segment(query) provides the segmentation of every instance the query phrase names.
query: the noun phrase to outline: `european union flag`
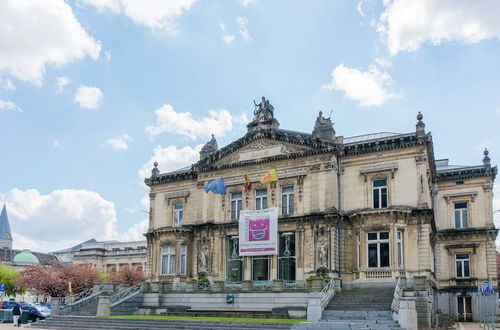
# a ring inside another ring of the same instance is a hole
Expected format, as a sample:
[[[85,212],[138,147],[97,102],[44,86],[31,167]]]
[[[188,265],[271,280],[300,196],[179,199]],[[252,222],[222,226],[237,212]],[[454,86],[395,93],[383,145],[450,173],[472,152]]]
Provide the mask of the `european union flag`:
[[[205,184],[204,189],[206,193],[211,192],[218,194],[225,194],[226,192],[226,190],[222,177],[220,177],[210,182],[206,185]]]

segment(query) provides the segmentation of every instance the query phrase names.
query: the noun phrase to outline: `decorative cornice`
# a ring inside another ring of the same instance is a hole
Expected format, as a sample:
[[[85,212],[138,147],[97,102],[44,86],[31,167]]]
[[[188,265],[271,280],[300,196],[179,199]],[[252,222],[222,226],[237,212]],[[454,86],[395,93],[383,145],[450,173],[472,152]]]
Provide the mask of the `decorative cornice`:
[[[423,135],[419,136],[415,133],[410,133],[374,140],[362,141],[358,143],[343,145],[343,150],[345,155],[356,155],[368,153],[384,151],[405,148],[432,143],[432,138],[430,133]]]
[[[476,166],[474,167],[467,167],[455,169],[438,171],[436,177],[437,182],[453,181],[483,177],[491,177],[494,182],[497,172],[497,167],[487,168],[483,166]]]
[[[455,239],[458,237],[472,237],[478,235],[490,235],[495,238],[499,230],[492,227],[488,227],[486,228],[472,228],[454,229],[438,230],[435,234],[437,239],[444,239],[442,240],[451,239]]]

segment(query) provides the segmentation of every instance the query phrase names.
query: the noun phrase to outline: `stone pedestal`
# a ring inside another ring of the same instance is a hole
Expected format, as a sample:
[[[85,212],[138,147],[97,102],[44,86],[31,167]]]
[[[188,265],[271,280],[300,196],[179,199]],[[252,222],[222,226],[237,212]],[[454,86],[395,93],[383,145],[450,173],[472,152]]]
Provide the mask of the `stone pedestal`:
[[[52,297],[51,300],[51,306],[52,304],[51,311],[51,315],[60,315],[61,298],[57,297]]]
[[[275,279],[271,282],[273,283],[272,290],[273,291],[278,292],[283,291],[283,290],[285,287],[285,282],[283,280]]]
[[[317,293],[309,293],[308,303],[307,308],[307,320],[310,322],[317,322],[321,319],[323,310],[321,307],[319,294]]]
[[[98,299],[97,313],[96,316],[109,316],[111,313],[111,307],[110,300],[110,296],[104,295],[100,295]]]
[[[224,291],[224,281],[214,281],[213,284],[213,291],[216,292],[220,292]]]
[[[417,314],[415,302],[415,298],[405,298],[401,297],[399,301],[399,306],[398,321],[400,326],[409,330],[417,330]]]
[[[253,286],[253,282],[252,281],[244,280],[243,282],[242,280],[241,290],[244,292],[248,292],[252,291]]]
[[[307,281],[308,289],[312,292],[320,292],[323,288],[324,284],[324,280],[322,279],[308,279]]]

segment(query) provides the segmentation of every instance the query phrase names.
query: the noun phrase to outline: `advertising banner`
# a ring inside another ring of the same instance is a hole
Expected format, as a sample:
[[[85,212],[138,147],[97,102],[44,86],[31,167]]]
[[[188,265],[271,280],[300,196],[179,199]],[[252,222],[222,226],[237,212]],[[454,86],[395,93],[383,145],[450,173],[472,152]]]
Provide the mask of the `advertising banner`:
[[[278,208],[268,208],[270,209],[258,210],[240,210],[239,227],[239,252],[240,256],[274,255],[278,254],[278,244],[277,239],[278,225],[277,221],[278,215]]]

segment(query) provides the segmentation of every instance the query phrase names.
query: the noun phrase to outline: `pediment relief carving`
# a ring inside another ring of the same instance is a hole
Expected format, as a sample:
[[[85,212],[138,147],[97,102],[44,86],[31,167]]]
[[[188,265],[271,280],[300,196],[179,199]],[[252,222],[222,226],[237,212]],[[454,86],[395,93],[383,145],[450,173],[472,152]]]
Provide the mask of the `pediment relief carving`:
[[[275,156],[306,151],[311,149],[310,147],[300,146],[287,143],[276,143],[276,141],[268,140],[259,140],[248,145],[231,154],[216,162],[215,165],[223,165],[230,164]]]

